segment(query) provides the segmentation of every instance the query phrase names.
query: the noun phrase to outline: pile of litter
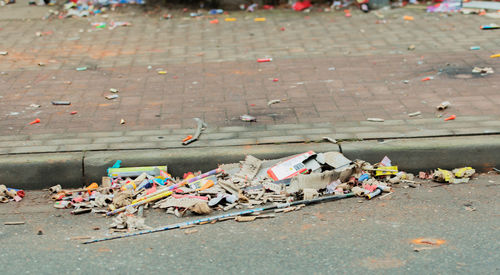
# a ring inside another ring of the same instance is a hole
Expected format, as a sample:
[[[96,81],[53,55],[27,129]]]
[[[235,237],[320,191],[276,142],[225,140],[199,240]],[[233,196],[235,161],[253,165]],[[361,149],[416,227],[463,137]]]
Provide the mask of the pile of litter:
[[[0,203],[7,203],[11,201],[15,201],[17,202],[21,201],[24,196],[25,196],[25,192],[23,190],[11,188],[8,188],[4,185],[0,185]]]
[[[392,193],[394,186],[411,187],[418,187],[417,178],[412,174],[400,171],[386,155],[381,162],[373,165],[363,160],[352,161],[339,152],[316,153],[311,151],[287,158],[264,161],[249,155],[239,163],[222,165],[218,168],[202,174],[186,173],[182,179],[174,179],[167,171],[167,166],[135,167],[122,168],[120,160],[107,170],[107,176],[103,178],[100,187],[96,182],[82,189],[64,190],[58,185],[50,188],[55,208],[73,208],[72,214],[101,213],[107,216],[118,215],[113,219],[112,232],[143,230],[132,234],[137,235],[193,225],[232,219],[239,221],[252,221],[258,218],[269,218],[275,216],[262,213],[271,210],[278,212],[287,212],[297,210],[308,204],[357,196],[365,198],[369,200],[384,193]],[[163,209],[166,213],[180,217],[190,214],[207,215],[215,211],[228,211],[232,209],[239,209],[238,211],[182,223],[160,229],[151,229],[144,224],[143,211],[148,208]],[[421,172],[418,178],[426,180],[431,179],[439,182],[454,183],[465,183],[476,172],[470,166],[451,171],[439,169],[431,173]]]

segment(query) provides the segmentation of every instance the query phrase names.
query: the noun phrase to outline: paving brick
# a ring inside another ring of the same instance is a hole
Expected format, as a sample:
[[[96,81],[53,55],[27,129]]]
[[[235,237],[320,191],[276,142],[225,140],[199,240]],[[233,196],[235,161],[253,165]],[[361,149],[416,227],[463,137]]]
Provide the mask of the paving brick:
[[[238,137],[241,138],[250,138],[265,137],[278,136],[282,136],[286,135],[286,131],[284,130],[278,131],[280,130],[275,130],[273,131],[252,131],[242,132],[238,132]]]
[[[211,133],[205,134],[203,135],[203,139],[212,140],[217,140],[230,139],[237,138],[238,134],[239,133],[233,132],[228,133],[226,132],[223,132],[219,133]]]
[[[0,142],[7,141],[21,141],[26,140],[30,137],[27,135],[13,135],[9,136],[0,136]]]
[[[61,145],[59,146],[57,151],[60,152],[65,152],[84,151],[94,151],[107,150],[108,148],[108,144],[70,144],[68,145]]]
[[[126,131],[124,134],[124,135],[129,136],[165,136],[170,134],[172,132],[168,129],[163,129],[165,130],[149,130],[131,131]]]
[[[18,141],[4,141],[0,142],[0,147],[25,147],[42,145],[43,141],[39,140],[22,140]]]
[[[54,145],[52,146],[30,146],[13,148],[12,147],[8,154],[12,154],[31,153],[45,153],[56,152],[58,148],[59,147]]]
[[[453,132],[450,130],[446,130],[442,129],[444,130],[428,130],[412,131],[406,132],[405,135],[407,137],[427,137],[440,136],[453,135]]]
[[[123,136],[119,137],[107,137],[95,138],[93,141],[93,143],[110,143],[108,144],[117,143],[136,142],[140,141],[141,138],[137,136]]]
[[[472,135],[491,134],[500,134],[500,127],[490,127],[484,128],[486,127],[481,127],[479,128],[466,128],[456,129],[452,129],[452,132],[456,135]]]
[[[270,130],[283,130],[300,129],[311,128],[312,126],[312,124],[278,124],[276,125],[267,125],[267,129]]]
[[[442,122],[442,119],[438,118],[422,118],[424,119],[413,120],[409,120],[406,122],[410,125],[421,125],[432,124],[440,122]]]
[[[193,135],[195,133],[196,129],[192,128],[194,129],[187,129],[183,128],[185,129],[174,129],[172,130],[172,134],[181,135]]]
[[[305,136],[307,140],[312,141],[318,141],[323,140],[323,137],[328,137],[337,140],[348,140],[355,139],[355,133],[335,133],[331,134],[327,134],[329,135],[321,134],[307,135]]]
[[[159,147],[158,143],[152,142],[139,142],[131,143],[125,142],[123,143],[113,143],[109,144],[109,149],[152,149],[159,148]]]
[[[229,127],[221,127],[219,128],[220,132],[241,132],[248,131],[249,129],[248,127],[242,126],[231,126]]]
[[[256,144],[256,139],[251,138],[247,138],[245,139],[239,139],[219,140],[213,140],[209,141],[209,145],[212,146],[228,146],[245,145],[249,145]]]
[[[371,126],[367,126],[351,127],[336,127],[335,130],[338,133],[350,133],[369,132],[374,132],[382,128],[381,124],[379,128],[374,125]],[[387,128],[385,127],[383,127],[383,128]]]
[[[408,123],[404,120],[385,120],[383,123],[384,126],[388,126],[388,125],[392,126],[399,125],[405,125]],[[373,126],[375,122],[365,121],[361,121],[359,122],[361,126]]]
[[[498,117],[496,118],[493,116],[458,116],[458,120],[460,121],[473,122],[478,122],[476,121],[482,122],[493,121],[497,121]]]
[[[103,137],[118,137],[123,136],[124,132],[120,131],[111,132],[107,131],[103,132],[93,132],[79,133],[78,136],[79,137],[83,138],[92,137],[98,138]]]
[[[498,121],[480,121],[479,123],[475,123],[475,126],[484,126],[489,127],[494,126],[492,127],[496,126],[500,126],[500,120],[496,120]]]
[[[290,135],[317,134],[329,134],[334,133],[334,130],[331,128],[316,128],[312,129],[292,129],[285,131]]]
[[[260,144],[273,144],[288,143],[303,142],[307,139],[303,136],[272,136],[268,137],[261,137],[257,138],[257,143]]]
[[[48,140],[43,143],[46,145],[62,145],[81,144],[89,144],[91,143],[91,139],[89,138],[85,139],[56,139]]]
[[[62,134],[54,133],[50,133],[48,134],[34,134],[30,135],[30,140],[41,140],[60,139],[72,138],[74,137],[78,134],[74,133],[68,133]]]
[[[320,123],[314,123],[311,125],[315,128],[330,128],[334,126],[335,125],[337,124],[333,124],[329,122],[322,122]]]
[[[497,44],[492,32],[478,34],[474,31],[481,18],[458,15],[445,19],[449,24],[460,26],[466,32],[435,28],[435,20],[442,20],[439,14],[428,14],[418,22],[418,28],[408,28],[407,24],[373,24],[372,14],[358,14],[350,19],[338,18],[343,27],[338,24],[323,24],[325,13],[308,14],[310,24],[303,25],[303,17],[276,9],[268,21],[235,31],[235,24],[221,24],[214,28],[204,28],[203,35],[199,35],[200,21],[194,20],[183,21],[180,28],[176,21],[159,24],[157,18],[150,18],[140,13],[128,17],[135,28],[114,30],[111,38],[107,32],[85,32],[79,34],[78,49],[72,49],[64,35],[54,35],[45,39],[33,39],[33,24],[42,29],[56,29],[63,33],[76,33],[81,26],[61,21],[38,20],[34,21],[12,20],[2,27],[2,43],[25,55],[20,59],[11,54],[2,59],[0,70],[7,72],[0,83],[0,96],[3,103],[0,124],[0,142],[13,141],[9,147],[23,140],[45,140],[55,145],[60,140],[95,138],[97,142],[105,142],[107,138],[136,137],[140,139],[110,139],[110,144],[150,142],[178,144],[179,139],[194,133],[196,124],[191,117],[199,117],[209,122],[201,140],[192,146],[210,145],[209,139],[231,139],[236,132],[238,139],[283,136],[329,136],[403,132],[407,135],[427,133],[466,133],[469,128],[486,131],[497,128],[500,117],[499,74],[481,78],[459,79],[450,74],[440,74],[434,81],[421,82],[420,78],[448,63],[460,68],[478,64],[493,64],[489,57],[469,50],[467,45],[480,44],[491,50]],[[443,114],[457,114],[457,121],[446,123],[436,116],[435,106],[445,99],[453,103]],[[72,106],[44,106],[45,102],[62,96],[72,101]],[[300,37],[295,31],[276,33],[267,31],[284,24],[299,27]],[[119,99],[107,101],[103,98],[110,86],[120,88]],[[239,116],[246,113],[257,116],[258,123],[245,123],[238,120]],[[392,11],[394,18],[417,13],[406,8]],[[149,65],[166,68],[170,73],[164,76],[145,68]],[[254,59],[267,55],[275,57],[272,63],[257,64]],[[379,116],[387,120],[380,124],[365,121],[368,116]],[[245,23],[246,12],[233,12],[232,16],[238,17],[242,27]],[[43,103],[40,109],[25,109],[28,102]],[[220,38],[225,47],[211,48],[212,40]],[[422,110],[422,118],[408,118],[407,113]],[[43,123],[33,126],[26,123],[38,115]],[[92,71],[76,72],[74,68],[83,65],[91,66]],[[279,104],[267,106],[267,100],[276,98],[283,100]],[[406,51],[409,44],[416,44],[418,53]],[[158,45],[171,45],[174,40],[176,46],[157,51]],[[48,66],[40,67],[31,60],[45,61]],[[159,28],[164,36],[153,35],[152,29]],[[119,45],[119,49],[108,54],[108,48]],[[421,56],[434,56],[420,64]],[[119,125],[120,118],[128,120],[126,125]],[[78,114],[71,116],[68,111],[76,109]],[[272,82],[269,78],[279,77],[280,82]],[[59,148],[72,148],[69,143]],[[407,85],[401,82],[405,79],[411,80]]]
[[[208,147],[210,142],[210,140],[207,140],[201,139],[184,146],[181,141],[161,142],[158,143],[161,149],[162,148],[179,148],[198,147]]]
[[[396,138],[400,138],[406,136],[402,133],[394,132],[364,132],[362,133],[357,133],[355,134],[355,138],[362,139],[381,139]]]

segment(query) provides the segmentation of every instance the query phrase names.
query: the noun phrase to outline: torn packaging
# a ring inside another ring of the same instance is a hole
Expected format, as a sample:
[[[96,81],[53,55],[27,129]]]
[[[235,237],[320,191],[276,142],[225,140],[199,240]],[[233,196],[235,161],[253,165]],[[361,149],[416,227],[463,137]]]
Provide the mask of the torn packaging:
[[[132,203],[133,190],[126,190],[117,194],[113,199],[113,205],[117,208],[123,207],[128,205]]]
[[[338,152],[316,153],[312,151],[308,151],[308,152],[294,156],[270,168],[267,172],[270,177],[276,181],[294,177],[295,176],[307,172],[322,172],[320,171],[335,169],[339,172],[351,167],[352,161],[348,159],[342,154]]]
[[[208,205],[207,202],[199,202],[189,208],[189,210],[197,214],[203,215],[207,214],[209,214],[213,211],[212,210]]]
[[[286,188],[286,192],[290,195],[299,191],[302,191],[307,188],[316,190],[325,189],[327,185],[334,181],[339,180],[342,182],[346,181],[352,174],[352,169],[347,169],[341,172],[339,172],[334,170],[321,173],[308,174],[306,175],[301,174],[293,178],[292,179],[290,185]]]
[[[465,167],[461,168],[457,168],[452,171],[442,169],[438,168],[432,175],[432,179],[437,182],[458,183],[466,183],[469,181],[469,177],[471,177],[475,172],[474,168],[468,167]]]
[[[343,171],[349,168],[352,163],[352,161],[346,158],[342,153],[336,152],[329,152],[322,154],[318,154],[318,158],[317,159],[321,160],[321,155],[325,156],[324,157],[324,163],[337,171]]]
[[[285,179],[293,177],[300,173],[304,173],[307,169],[303,163],[303,161],[309,158],[311,156],[316,154],[312,150],[302,154],[296,155],[290,158],[280,162],[274,166],[268,169],[267,173],[272,179],[276,181]]]
[[[117,217],[113,218],[113,222],[110,226],[110,228],[123,229],[127,228],[130,231],[143,230],[147,229],[151,229],[151,227],[145,225],[145,219],[128,214],[124,213],[120,213]]]
[[[246,160],[242,162],[241,170],[237,173],[236,172],[235,177],[241,178],[250,181],[255,177],[259,170],[263,162],[263,161],[256,158],[250,155],[247,155],[245,159]]]
[[[302,162],[309,173],[316,173],[324,171],[324,170],[341,169],[352,163],[349,159],[345,158],[341,153],[335,152],[328,152],[326,153],[322,153],[314,154],[310,156]]]
[[[169,197],[165,199],[156,203],[154,207],[155,209],[156,207],[163,208],[175,207],[180,208],[189,208],[201,202],[206,202],[206,200],[195,198],[189,198],[187,197],[183,198],[179,198]]]
[[[304,200],[310,200],[319,197],[319,194],[317,190],[309,188],[305,188],[303,191],[304,195]]]
[[[217,197],[211,199],[208,203],[209,206],[214,206],[219,204],[220,203],[230,203],[230,204],[234,203],[238,200],[238,196],[233,194],[229,195],[227,194],[219,193],[218,195],[217,193]]]

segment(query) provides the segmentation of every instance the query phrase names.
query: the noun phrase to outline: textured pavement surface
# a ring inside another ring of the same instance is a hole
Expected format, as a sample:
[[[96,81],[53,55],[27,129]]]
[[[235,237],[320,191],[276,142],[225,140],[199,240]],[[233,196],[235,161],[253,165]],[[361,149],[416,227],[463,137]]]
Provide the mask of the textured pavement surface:
[[[294,274],[317,273],[351,274],[355,273],[386,274],[498,274],[500,266],[498,234],[500,228],[498,191],[500,176],[491,174],[481,176],[467,184],[453,185],[441,185],[434,183],[427,183],[417,189],[396,187],[394,193],[384,198],[377,197],[370,201],[354,198],[307,207],[295,212],[277,214],[274,219],[264,219],[248,223],[229,221],[195,227],[197,232],[187,235],[183,229],[88,245],[83,245],[74,237],[102,237],[108,235],[108,226],[112,220],[92,214],[73,216],[66,210],[54,209],[46,193],[33,191],[21,202],[2,205],[0,216],[0,262],[3,274],[24,273],[51,274],[108,273],[132,274],[139,272],[151,273],[156,272],[205,274],[211,272],[226,274],[244,273],[249,274]],[[146,224],[155,227],[162,226],[197,217],[193,216],[180,219],[159,210],[146,210]],[[417,238],[431,238],[444,239],[446,243],[433,249],[414,252],[416,246],[410,241]],[[13,221],[25,221],[24,225],[3,225]],[[41,230],[44,235],[36,235]]]
[[[499,20],[478,16],[427,14],[417,9],[399,9],[379,12],[384,18],[377,17],[375,13],[363,14],[355,10],[352,18],[343,17],[343,12],[314,12],[306,14],[283,10],[249,13],[237,12],[216,17],[191,18],[177,10],[172,20],[160,20],[162,13],[146,14],[140,9],[128,9],[105,17],[15,20],[0,18],[0,51],[9,51],[8,55],[0,57],[0,154],[64,151],[178,147],[181,139],[195,127],[192,117],[200,117],[208,123],[210,136],[202,136],[198,146],[217,146],[315,140],[325,135],[341,139],[385,138],[485,134],[500,133],[500,73],[500,59],[490,59],[490,55],[500,52],[500,31],[481,31],[478,26]],[[130,21],[132,26],[109,29],[94,29],[90,23],[101,22]],[[483,76],[471,74],[473,66],[488,66],[495,70],[494,74]],[[445,99],[453,105],[447,110],[439,114],[434,107]],[[243,113],[257,116],[257,123],[246,123],[238,120]],[[106,100],[110,87],[119,90],[118,99]],[[70,100],[72,106],[52,106],[52,100]],[[273,62],[257,63],[256,58],[273,57]],[[366,122],[371,117],[386,119],[383,123]],[[443,118],[453,114],[458,118],[454,121],[444,122]],[[268,106],[267,101],[280,98],[281,103]],[[404,15],[414,15],[414,21],[403,21]],[[253,22],[256,17],[266,17],[266,22]],[[407,115],[418,111],[423,114],[414,118]],[[35,118],[40,118],[41,124],[29,125]],[[228,16],[236,18],[235,22],[223,21]],[[471,51],[470,46],[481,46],[479,51]],[[215,18],[220,19],[218,24],[208,23]],[[158,74],[158,70],[169,71],[164,75]],[[415,45],[415,50],[408,50],[409,45]],[[426,77],[433,77],[428,81],[420,81]],[[75,70],[85,66],[87,71]],[[34,35],[38,30],[43,36]]]

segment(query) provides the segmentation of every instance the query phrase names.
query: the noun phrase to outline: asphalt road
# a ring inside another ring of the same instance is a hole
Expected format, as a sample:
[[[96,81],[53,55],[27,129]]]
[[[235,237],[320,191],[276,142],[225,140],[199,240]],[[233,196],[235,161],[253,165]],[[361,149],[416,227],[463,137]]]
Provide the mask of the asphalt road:
[[[498,190],[500,183],[500,175],[485,174],[468,184],[442,186],[435,183],[427,183],[418,188],[396,188],[395,193],[384,198],[377,198],[370,201],[354,198],[307,207],[299,211],[277,215],[272,219],[265,219],[247,223],[228,221],[196,227],[197,232],[188,235],[183,229],[87,245],[81,244],[81,240],[71,240],[77,236],[103,237],[107,235],[110,219],[91,214],[72,216],[68,210],[54,209],[46,194],[41,191],[29,192],[27,197],[21,203],[0,204],[0,266],[2,274],[27,273],[53,274],[110,273],[130,274],[159,272],[170,273],[275,274],[279,273],[296,274],[353,273],[468,274],[496,274],[500,273],[499,234],[500,228]],[[154,227],[177,222],[182,220],[158,210],[147,210],[146,224]],[[411,240],[424,237],[442,239],[446,242],[439,246],[413,244]],[[24,225],[3,225],[8,221],[25,221]],[[425,247],[432,248],[416,252],[415,247]]]

